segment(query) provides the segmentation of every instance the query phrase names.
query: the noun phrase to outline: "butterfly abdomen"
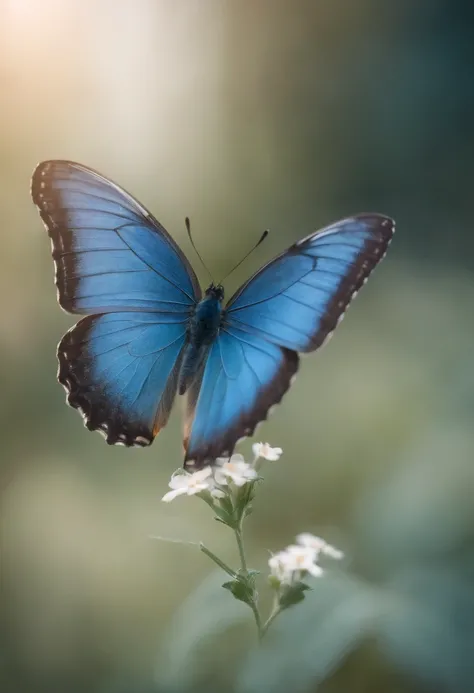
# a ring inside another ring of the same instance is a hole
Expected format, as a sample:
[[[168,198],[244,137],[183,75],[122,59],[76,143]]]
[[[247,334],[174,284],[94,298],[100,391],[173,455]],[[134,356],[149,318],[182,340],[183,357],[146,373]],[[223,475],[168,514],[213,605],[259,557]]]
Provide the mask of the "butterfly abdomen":
[[[181,395],[185,393],[195,378],[204,362],[210,346],[217,335],[221,320],[221,300],[212,287],[206,293],[205,298],[199,302],[189,324],[188,335],[188,343],[185,349],[179,377],[178,391]]]

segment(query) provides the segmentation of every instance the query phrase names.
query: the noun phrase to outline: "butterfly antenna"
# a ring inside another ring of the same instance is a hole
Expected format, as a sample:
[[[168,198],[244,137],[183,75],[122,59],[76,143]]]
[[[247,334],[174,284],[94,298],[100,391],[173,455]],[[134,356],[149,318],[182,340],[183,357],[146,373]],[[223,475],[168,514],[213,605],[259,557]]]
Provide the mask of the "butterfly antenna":
[[[251,249],[224,277],[219,283],[220,284],[232,274],[250,255],[265,239],[269,235],[269,231],[267,228],[263,233],[258,241]]]
[[[192,237],[189,217],[185,217],[185,224],[189,239],[193,248],[201,262],[203,266],[209,275],[210,278],[212,283],[214,283],[213,277],[208,268],[204,262],[199,252],[196,247]]]

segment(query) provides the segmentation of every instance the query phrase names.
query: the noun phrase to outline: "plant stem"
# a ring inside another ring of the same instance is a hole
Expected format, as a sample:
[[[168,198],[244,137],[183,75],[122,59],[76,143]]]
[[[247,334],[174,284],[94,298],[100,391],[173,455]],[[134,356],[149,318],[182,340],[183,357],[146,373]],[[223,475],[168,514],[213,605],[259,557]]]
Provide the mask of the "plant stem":
[[[258,639],[261,643],[264,633],[264,629],[262,627],[262,623],[260,614],[256,600],[252,600],[252,601],[249,605],[253,612],[256,625],[257,629]]]
[[[273,603],[272,609],[267,619],[261,628],[260,635],[260,639],[262,639],[266,633],[273,620],[277,617],[281,610],[279,603],[279,597],[278,593],[275,593]]]
[[[243,538],[243,528],[242,526],[243,518],[242,518],[237,528],[234,530],[238,547],[241,566],[240,572],[246,577],[248,576],[248,571]],[[261,616],[258,607],[257,597],[257,592],[254,590],[254,596],[248,603],[253,613],[257,629],[259,643],[263,636],[262,623]]]
[[[244,547],[243,536],[242,522],[241,522],[235,532],[236,539],[238,547],[240,560],[241,564],[241,569],[243,573],[247,574],[248,571],[247,566]]]

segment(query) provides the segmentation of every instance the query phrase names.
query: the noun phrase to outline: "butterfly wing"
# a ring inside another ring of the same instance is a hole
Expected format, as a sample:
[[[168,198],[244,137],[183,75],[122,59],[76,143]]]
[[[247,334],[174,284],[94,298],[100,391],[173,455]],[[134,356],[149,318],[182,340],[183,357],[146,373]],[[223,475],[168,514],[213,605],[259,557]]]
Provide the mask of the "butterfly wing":
[[[39,165],[33,174],[32,195],[51,238],[59,303],[66,311],[88,315],[64,336],[58,347],[59,370],[58,378],[67,390],[69,404],[82,412],[88,429],[104,431],[108,443],[147,445],[151,443],[158,430],[166,424],[176,391],[177,377],[186,339],[187,321],[201,294],[195,274],[181,251],[157,220],[132,197],[118,186],[91,169],[69,161],[48,161]]]
[[[295,244],[256,273],[229,301],[225,310],[219,335],[211,350],[202,375],[202,382],[195,385],[189,397],[188,412],[186,461],[188,466],[200,467],[215,456],[231,454],[238,439],[252,434],[258,422],[265,419],[271,406],[281,400],[298,368],[298,353],[316,350],[336,327],[352,298],[384,255],[394,232],[394,221],[381,215],[367,214],[345,219],[309,236]]]
[[[225,313],[225,319],[228,324],[261,336],[274,343],[301,352],[309,352],[318,348],[335,328],[346,310],[351,300],[365,282],[372,271],[385,254],[394,232],[394,222],[387,217],[375,214],[365,214],[342,220],[299,241],[259,271],[229,300]]]
[[[127,192],[95,171],[76,163],[65,161],[49,161],[39,164],[32,177],[32,196],[51,238],[53,256],[56,266],[56,281],[60,305],[68,312],[87,314],[132,310],[158,310],[166,312],[178,312],[193,307],[200,296],[199,285],[190,264],[161,224]]]
[[[176,392],[179,369],[186,337],[186,321],[171,321],[162,314],[131,311],[88,316],[78,322],[62,339],[58,348],[59,369],[58,379],[67,391],[69,404],[79,410],[84,417],[87,428],[101,431],[109,444],[117,444],[145,446],[151,444],[158,432],[167,422]]]
[[[281,400],[298,368],[298,353],[280,347],[260,337],[229,325],[224,325],[209,351],[207,361],[200,377],[196,379],[188,394],[188,407],[185,428],[185,467],[198,469],[220,456],[230,456],[238,439],[252,434],[258,421],[266,418],[269,407]]]

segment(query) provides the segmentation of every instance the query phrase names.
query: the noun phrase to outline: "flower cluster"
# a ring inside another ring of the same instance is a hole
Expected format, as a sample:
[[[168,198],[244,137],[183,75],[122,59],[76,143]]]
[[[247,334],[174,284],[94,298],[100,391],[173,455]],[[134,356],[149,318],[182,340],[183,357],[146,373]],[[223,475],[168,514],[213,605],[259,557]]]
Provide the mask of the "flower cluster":
[[[225,494],[224,488],[230,484],[240,487],[258,478],[258,473],[254,464],[261,458],[271,461],[277,461],[282,453],[282,448],[273,448],[267,443],[255,443],[253,447],[254,459],[252,464],[246,462],[241,454],[236,453],[229,458],[218,458],[213,467],[208,466],[201,470],[191,473],[180,469],[172,475],[169,485],[171,490],[163,496],[162,501],[169,502],[181,495],[195,495],[206,491],[210,493],[213,498],[223,498]]]
[[[297,544],[290,545],[285,549],[271,556],[268,563],[271,571],[271,576],[276,579],[277,584],[285,585],[289,585],[300,582],[308,574],[318,578],[324,573],[318,562],[320,555],[324,554],[334,559],[343,559],[343,553],[320,538],[308,533],[301,533],[296,538]]]
[[[243,528],[245,518],[250,514],[256,491],[257,481],[261,480],[259,469],[262,460],[277,461],[283,452],[281,448],[273,448],[267,443],[256,443],[252,446],[254,458],[249,464],[240,453],[227,458],[218,458],[213,465],[192,473],[181,469],[174,473],[169,483],[170,490],[161,499],[167,503],[182,495],[196,495],[212,508],[216,519],[234,532],[240,561],[240,568],[231,567],[201,542],[198,547],[208,557],[230,578],[222,586],[238,600],[247,604],[253,612],[260,641],[276,617],[284,610],[301,602],[310,588],[304,581],[307,576],[320,576],[323,572],[318,560],[324,554],[335,559],[343,558],[343,554],[320,538],[308,533],[298,534],[296,543],[273,555],[269,560],[270,573],[269,582],[273,590],[273,606],[267,619],[263,621],[259,608],[259,596],[257,588],[257,579],[259,572],[248,568],[244,545]]]

